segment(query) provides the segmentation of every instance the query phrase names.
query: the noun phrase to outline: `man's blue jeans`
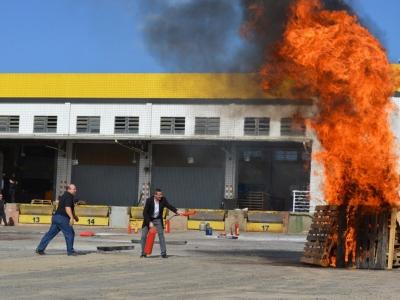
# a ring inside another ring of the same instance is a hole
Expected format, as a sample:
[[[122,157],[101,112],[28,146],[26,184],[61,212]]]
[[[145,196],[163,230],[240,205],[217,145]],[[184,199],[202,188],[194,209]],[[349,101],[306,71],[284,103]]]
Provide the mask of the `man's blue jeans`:
[[[71,255],[74,251],[73,246],[75,233],[73,227],[69,223],[69,218],[61,215],[54,215],[52,218],[52,222],[51,226],[49,230],[43,237],[40,243],[37,248],[37,251],[44,251],[52,239],[61,231],[64,235],[67,247],[67,253]]]

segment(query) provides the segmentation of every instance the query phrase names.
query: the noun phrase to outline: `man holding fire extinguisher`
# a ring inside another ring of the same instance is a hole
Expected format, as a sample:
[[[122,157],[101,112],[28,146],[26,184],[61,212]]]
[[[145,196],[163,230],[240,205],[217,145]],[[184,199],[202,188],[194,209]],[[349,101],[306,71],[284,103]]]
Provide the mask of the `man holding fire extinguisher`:
[[[141,257],[146,257],[145,249],[146,241],[148,233],[151,228],[156,228],[158,234],[162,258],[167,258],[166,245],[164,235],[163,212],[165,207],[172,211],[176,214],[178,214],[178,210],[167,201],[160,189],[156,189],[154,195],[146,200],[145,205],[143,211],[143,217],[144,217],[142,229],[141,246],[142,250]]]

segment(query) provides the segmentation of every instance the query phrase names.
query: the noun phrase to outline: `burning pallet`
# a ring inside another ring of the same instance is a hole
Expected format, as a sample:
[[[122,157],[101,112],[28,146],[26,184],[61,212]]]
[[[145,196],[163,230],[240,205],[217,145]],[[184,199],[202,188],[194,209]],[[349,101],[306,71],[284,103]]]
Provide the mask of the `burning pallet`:
[[[314,218],[307,239],[301,261],[305,263],[326,267],[353,267],[363,269],[390,269],[394,266],[400,266],[400,231],[396,221],[397,209],[383,208],[378,210],[362,206],[357,207],[331,206],[317,206],[314,214]]]
[[[338,206],[317,206],[315,210],[313,221],[308,234],[303,255],[301,259],[302,262],[310,264],[319,265],[325,267],[335,264],[332,260],[334,252],[336,251],[334,239],[336,239],[335,234],[338,230],[338,217],[339,211]]]

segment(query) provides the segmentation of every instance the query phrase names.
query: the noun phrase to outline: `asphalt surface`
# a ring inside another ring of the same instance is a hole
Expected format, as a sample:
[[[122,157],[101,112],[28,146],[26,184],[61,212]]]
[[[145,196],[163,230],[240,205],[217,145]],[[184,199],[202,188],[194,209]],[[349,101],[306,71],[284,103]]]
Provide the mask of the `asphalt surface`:
[[[140,234],[127,234],[125,230],[113,230],[106,228],[98,228],[94,230],[100,235],[92,237],[79,237],[79,232],[89,228],[76,227],[77,237],[74,245],[81,255],[73,257],[66,256],[65,244],[62,234],[52,241],[44,256],[35,255],[34,250],[48,226],[32,226],[0,227],[0,299],[400,299],[400,270],[384,271],[322,268],[305,265],[299,262],[306,236],[262,233],[242,233],[238,240],[218,239],[215,235],[211,237],[205,236],[202,231],[176,232],[166,235],[167,241],[175,241],[167,246],[169,258],[160,258],[158,245],[155,245],[152,256],[148,258],[140,258],[140,245],[130,241],[140,239]],[[134,250],[112,251],[97,251],[97,246],[133,246]]]

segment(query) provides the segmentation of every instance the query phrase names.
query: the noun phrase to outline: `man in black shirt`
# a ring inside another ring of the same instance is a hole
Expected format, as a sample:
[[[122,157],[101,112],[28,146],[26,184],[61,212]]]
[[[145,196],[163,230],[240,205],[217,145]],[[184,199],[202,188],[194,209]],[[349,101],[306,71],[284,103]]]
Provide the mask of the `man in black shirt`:
[[[4,200],[3,195],[4,194],[0,193],[0,223],[1,225],[1,220],[3,220],[4,225],[7,226],[6,216],[5,214],[4,207],[5,203]]]
[[[36,250],[36,253],[41,255],[45,254],[44,251],[51,240],[61,231],[64,235],[66,241],[67,249],[67,253],[69,256],[76,255],[73,248],[74,240],[75,233],[73,227],[74,221],[79,221],[78,217],[74,214],[74,197],[77,191],[76,187],[73,183],[67,186],[67,190],[62,196],[60,200],[56,211],[52,219],[52,223],[50,228],[48,232],[44,235],[41,241]]]

